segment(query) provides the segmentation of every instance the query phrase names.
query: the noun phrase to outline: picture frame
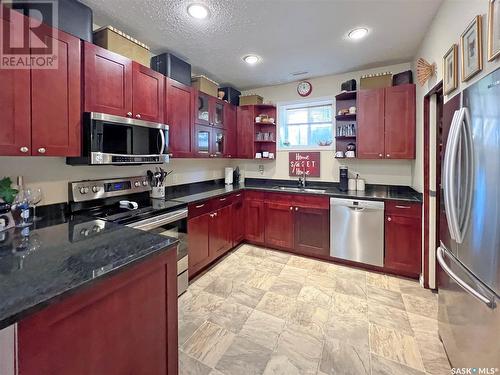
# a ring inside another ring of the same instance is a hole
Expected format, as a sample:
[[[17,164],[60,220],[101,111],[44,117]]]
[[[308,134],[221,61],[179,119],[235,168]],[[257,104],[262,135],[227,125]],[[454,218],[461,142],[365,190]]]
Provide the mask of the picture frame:
[[[462,82],[466,82],[478,73],[483,70],[482,41],[482,18],[479,14],[470,23],[460,37],[461,59],[461,68]]]
[[[458,86],[458,48],[457,44],[453,44],[443,57],[443,87],[445,96],[455,90]]]
[[[488,17],[488,61],[491,61],[497,58],[500,54],[500,0],[489,0]]]

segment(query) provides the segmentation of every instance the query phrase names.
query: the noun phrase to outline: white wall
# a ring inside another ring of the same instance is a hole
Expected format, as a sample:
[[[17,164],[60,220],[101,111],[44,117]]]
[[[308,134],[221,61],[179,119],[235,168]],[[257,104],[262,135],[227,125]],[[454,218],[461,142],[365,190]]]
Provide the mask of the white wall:
[[[417,157],[413,165],[413,177],[411,185],[418,191],[423,191],[423,99],[426,93],[442,79],[443,64],[442,59],[453,43],[460,44],[460,36],[476,15],[482,15],[483,29],[483,71],[466,83],[461,82],[460,49],[459,53],[459,88],[446,97],[445,101],[458,93],[458,92],[500,66],[499,58],[492,62],[487,62],[487,31],[488,23],[487,16],[489,0],[445,0],[436,15],[416,55],[413,65],[415,69],[417,59],[421,57],[432,63],[436,63],[438,73],[433,77],[423,87],[417,86]]]
[[[335,159],[333,150],[321,151],[321,178],[311,178],[311,180],[334,182],[339,181],[339,167],[342,163],[348,166],[350,172],[356,172],[369,183],[376,183],[398,185],[412,185],[412,161],[402,160],[375,160]],[[350,79],[356,79],[359,85],[359,80],[362,75],[390,71],[394,74],[411,69],[411,63],[404,63],[360,71],[308,79],[312,83],[313,90],[307,100],[317,98],[334,98],[340,91],[341,83]],[[291,179],[288,175],[288,151],[277,151],[276,161],[246,161],[243,166],[245,177],[260,177],[284,179]],[[265,87],[249,90],[242,94],[256,94],[261,95],[266,103],[278,104],[282,102],[296,101],[301,99],[296,90],[297,82]],[[259,165],[264,165],[264,174],[259,173]]]
[[[65,158],[53,157],[0,157],[0,177],[9,176],[15,183],[17,175],[23,175],[26,186],[36,186],[42,188],[44,197],[42,205],[68,201],[68,182],[81,180],[145,175],[146,171],[155,166],[71,166],[65,164]],[[162,166],[167,171],[173,169],[174,173],[167,178],[167,185],[174,185],[216,179],[224,177],[224,168],[231,165],[234,161],[221,159],[214,160],[196,159],[175,159]]]

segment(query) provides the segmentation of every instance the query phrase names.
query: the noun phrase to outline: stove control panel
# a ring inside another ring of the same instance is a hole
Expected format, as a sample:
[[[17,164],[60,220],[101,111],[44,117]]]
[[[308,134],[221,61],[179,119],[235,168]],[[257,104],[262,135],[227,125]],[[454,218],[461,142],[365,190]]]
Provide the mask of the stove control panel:
[[[118,178],[114,179],[96,180],[91,180],[72,182],[69,183],[69,192],[70,200],[77,202],[89,201],[92,200],[118,196],[142,192],[152,190],[146,176],[138,176],[136,177]]]

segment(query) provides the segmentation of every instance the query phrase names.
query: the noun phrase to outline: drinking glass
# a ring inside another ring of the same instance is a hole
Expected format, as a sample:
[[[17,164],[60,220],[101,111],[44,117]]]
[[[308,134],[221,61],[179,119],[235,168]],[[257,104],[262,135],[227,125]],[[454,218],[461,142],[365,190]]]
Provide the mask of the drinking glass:
[[[29,198],[30,204],[33,208],[33,216],[32,220],[34,221],[38,221],[42,219],[41,217],[37,217],[36,214],[36,207],[41,201],[43,197],[42,190],[41,188],[35,187],[33,188],[28,188],[29,194]]]

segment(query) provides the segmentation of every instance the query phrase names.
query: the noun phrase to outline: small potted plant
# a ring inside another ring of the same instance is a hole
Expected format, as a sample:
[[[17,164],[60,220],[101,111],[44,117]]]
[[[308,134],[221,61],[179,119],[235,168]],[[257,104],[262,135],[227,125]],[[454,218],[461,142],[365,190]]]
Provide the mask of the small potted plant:
[[[0,180],[0,231],[9,228],[14,225],[12,217],[10,213],[12,204],[18,192],[17,190],[12,188],[12,182],[9,177],[5,177]]]

